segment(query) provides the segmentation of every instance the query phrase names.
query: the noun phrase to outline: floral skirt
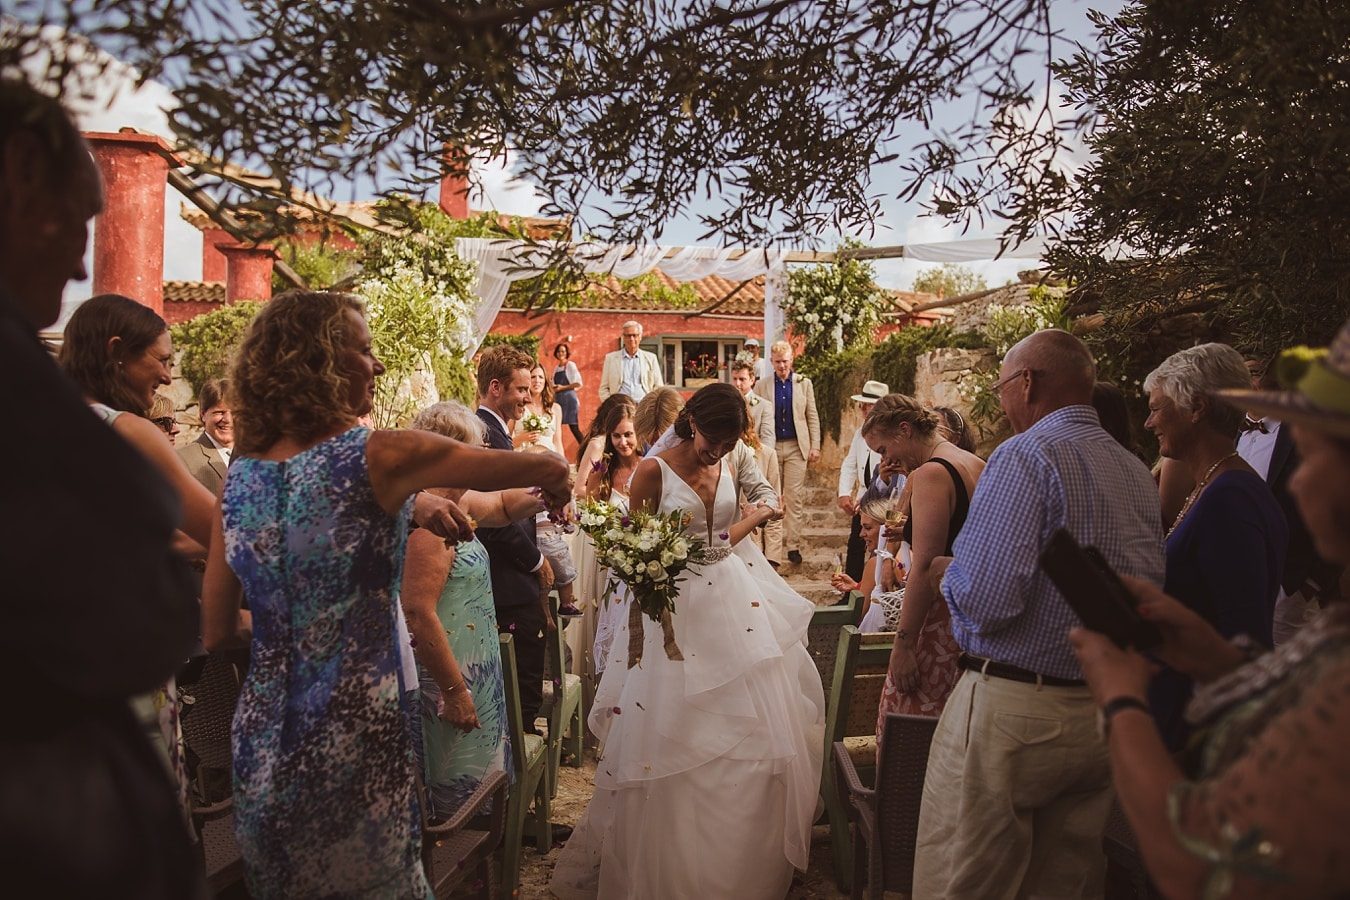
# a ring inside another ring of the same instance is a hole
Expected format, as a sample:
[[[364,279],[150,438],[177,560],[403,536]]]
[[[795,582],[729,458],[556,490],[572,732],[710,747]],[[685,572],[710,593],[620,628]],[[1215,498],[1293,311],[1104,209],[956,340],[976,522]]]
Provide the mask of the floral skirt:
[[[957,663],[960,650],[952,634],[949,609],[940,595],[934,599],[918,637],[915,653],[919,671],[919,684],[913,692],[901,692],[895,686],[889,673],[885,681],[878,711],[877,735],[879,744],[886,714],[895,713],[935,717],[941,715],[947,699],[954,687],[960,673]]]

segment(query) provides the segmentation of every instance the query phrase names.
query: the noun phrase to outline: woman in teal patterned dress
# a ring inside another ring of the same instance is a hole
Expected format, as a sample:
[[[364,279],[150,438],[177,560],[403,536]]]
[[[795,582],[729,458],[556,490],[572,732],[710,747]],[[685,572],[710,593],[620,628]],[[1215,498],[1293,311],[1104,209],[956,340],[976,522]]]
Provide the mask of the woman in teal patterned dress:
[[[552,496],[567,496],[566,464],[545,455],[509,454],[476,448],[420,431],[372,431],[356,424],[370,410],[382,365],[375,357],[359,300],[346,294],[284,294],[263,307],[242,344],[232,377],[238,440],[213,534],[203,594],[203,638],[210,651],[249,641],[249,618],[239,609],[246,594],[251,612],[251,663],[233,724],[235,826],[249,891],[255,897],[423,897],[431,895],[420,859],[420,812],[415,793],[415,761],[404,708],[394,607],[413,495],[428,487],[472,484],[487,490],[539,484]]]
[[[418,655],[424,753],[423,768],[432,820],[448,819],[477,789],[487,775],[499,771],[511,772],[503,676],[487,549],[475,539],[451,548],[434,536],[416,531],[409,540],[401,599]],[[494,525],[533,515],[543,508],[537,499],[524,490],[487,495],[448,489],[434,492],[461,505],[484,525]],[[483,443],[483,422],[464,405],[446,400],[421,412],[410,426],[470,444]]]

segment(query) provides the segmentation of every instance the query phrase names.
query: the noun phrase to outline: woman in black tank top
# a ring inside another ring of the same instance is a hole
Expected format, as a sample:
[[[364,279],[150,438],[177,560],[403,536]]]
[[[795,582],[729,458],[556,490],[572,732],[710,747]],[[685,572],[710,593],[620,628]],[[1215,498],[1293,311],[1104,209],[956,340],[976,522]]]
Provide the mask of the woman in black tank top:
[[[863,437],[871,449],[910,472],[904,495],[909,496],[903,535],[911,549],[911,561],[889,669],[879,709],[878,738],[885,715],[892,712],[932,716],[939,715],[956,681],[959,651],[951,632],[949,611],[930,575],[935,558],[952,555],[954,542],[967,518],[974,482],[985,465],[981,459],[947,441],[939,430],[939,416],[905,395],[892,394],[879,401],[863,426]]]

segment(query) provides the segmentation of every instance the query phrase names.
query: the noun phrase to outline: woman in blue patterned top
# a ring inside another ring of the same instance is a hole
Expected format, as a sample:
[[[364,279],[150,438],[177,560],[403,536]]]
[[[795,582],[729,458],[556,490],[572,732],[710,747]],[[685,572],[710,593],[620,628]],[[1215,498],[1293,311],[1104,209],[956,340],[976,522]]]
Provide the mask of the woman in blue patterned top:
[[[420,859],[420,812],[415,798],[414,755],[404,711],[394,604],[414,494],[427,487],[474,485],[487,490],[541,484],[551,496],[568,494],[566,463],[551,456],[496,453],[418,431],[371,431],[356,422],[371,410],[376,379],[382,372],[358,298],[334,293],[292,293],[265,304],[240,348],[232,376],[238,438],[210,548],[203,600],[203,637],[209,651],[251,640],[251,663],[233,724],[235,825],[249,890],[254,897],[406,897],[431,895]],[[239,610],[246,595],[252,618]]]

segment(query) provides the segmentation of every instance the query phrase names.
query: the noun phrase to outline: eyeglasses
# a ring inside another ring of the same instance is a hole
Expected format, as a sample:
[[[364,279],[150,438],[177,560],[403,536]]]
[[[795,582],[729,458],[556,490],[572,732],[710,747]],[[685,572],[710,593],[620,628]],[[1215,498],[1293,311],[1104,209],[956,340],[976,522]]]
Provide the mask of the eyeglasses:
[[[168,432],[174,429],[177,425],[175,417],[171,416],[165,416],[153,418],[149,420],[163,431]]]
[[[995,382],[990,389],[996,393],[1001,392],[1002,388],[1013,381],[1027,374],[1032,374],[1035,370],[1028,368],[1024,368],[1015,371],[1007,376]]]
[[[640,338],[642,334],[634,333],[626,333],[626,332],[622,334],[622,337],[627,338]]]

